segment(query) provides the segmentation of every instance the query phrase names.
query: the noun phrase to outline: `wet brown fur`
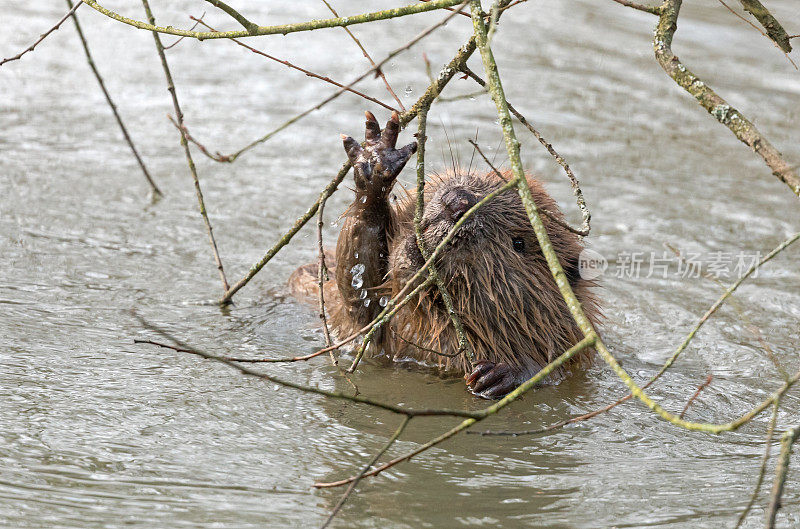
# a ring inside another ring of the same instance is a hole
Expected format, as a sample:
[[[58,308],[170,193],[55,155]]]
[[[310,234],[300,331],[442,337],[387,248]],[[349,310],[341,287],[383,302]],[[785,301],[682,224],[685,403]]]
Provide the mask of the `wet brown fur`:
[[[451,295],[477,360],[506,363],[520,372],[520,381],[528,378],[583,337],[556,285],[517,192],[511,189],[495,197],[467,220],[441,254],[436,266]],[[433,352],[452,354],[458,351],[458,338],[436,286],[432,285],[398,312],[374,343],[373,354],[384,354],[396,361],[414,361],[438,367],[443,373],[466,374],[472,370],[464,354],[449,358]],[[416,198],[412,191],[392,205],[388,229],[388,271],[382,284],[367,293],[371,303],[378,303],[381,297],[396,295],[424,262],[416,243],[413,221]],[[468,189],[480,199],[507,182],[494,173],[482,174],[446,173],[432,178],[426,185],[423,236],[429,251],[436,247],[453,225],[442,204],[441,197],[446,190],[458,187]],[[593,324],[600,318],[598,303],[591,290],[595,283],[581,278],[578,272],[578,257],[584,246],[580,237],[542,214],[548,234],[575,293]],[[362,328],[365,315],[353,312],[368,309],[343,303],[335,279],[325,284],[326,301],[332,329],[343,339]],[[316,263],[297,269],[289,281],[293,291],[298,296],[315,298],[318,294]],[[527,177],[537,208],[546,210],[558,217],[562,215],[556,203],[534,177]],[[550,381],[561,379],[572,365],[586,363],[593,353],[586,350],[551,376]],[[351,271],[336,269],[329,256],[330,274],[343,284],[351,281]],[[524,239],[525,251],[521,254],[514,251],[512,238]],[[349,236],[343,228],[340,238]],[[337,251],[337,261],[342,262],[342,256]]]

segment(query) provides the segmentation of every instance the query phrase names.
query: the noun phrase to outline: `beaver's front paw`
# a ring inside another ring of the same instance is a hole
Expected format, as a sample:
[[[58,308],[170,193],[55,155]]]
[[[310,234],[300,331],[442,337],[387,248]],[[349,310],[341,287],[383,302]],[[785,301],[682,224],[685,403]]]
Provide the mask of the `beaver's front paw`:
[[[413,142],[399,149],[395,149],[400,127],[399,115],[394,111],[383,132],[374,115],[367,110],[366,114],[366,140],[363,148],[353,137],[342,135],[345,150],[354,169],[357,192],[363,197],[362,201],[386,198],[390,192],[396,178],[412,155],[417,149],[417,143]]]
[[[477,396],[488,399],[496,399],[505,395],[514,389],[518,386],[517,373],[511,366],[503,362],[496,363],[484,360],[476,363],[472,372],[465,377],[467,386],[472,393]]]

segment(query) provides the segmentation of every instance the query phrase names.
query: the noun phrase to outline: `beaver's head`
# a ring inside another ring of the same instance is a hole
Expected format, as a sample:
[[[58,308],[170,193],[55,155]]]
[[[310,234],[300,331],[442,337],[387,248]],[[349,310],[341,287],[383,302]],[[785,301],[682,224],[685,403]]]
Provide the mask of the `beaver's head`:
[[[524,278],[547,268],[534,231],[516,188],[511,188],[493,197],[467,218],[441,253],[437,265],[443,276],[453,279],[465,275],[469,276],[481,272],[488,274],[507,273]],[[435,176],[426,187],[424,212],[421,223],[423,238],[428,251],[433,251],[468,210],[488,195],[504,186],[512,176],[504,173],[503,178],[494,173],[483,174],[462,174]],[[580,238],[542,215],[554,246],[570,279],[576,279],[578,256],[582,248]],[[422,264],[421,256],[418,252],[413,225],[414,198],[410,197],[399,209],[399,235],[404,241],[404,251],[409,262],[404,263],[410,271],[416,272]],[[544,190],[538,181],[529,177],[528,182],[538,208],[560,217],[560,212],[555,202]]]
[[[469,331],[475,346],[496,351],[513,359],[513,352],[534,347],[544,354],[542,361],[563,351],[564,346],[572,337],[574,324],[550,271],[516,188],[511,188],[493,197],[465,221],[442,251],[437,262],[437,269],[453,299],[455,307]],[[427,250],[432,252],[466,211],[491,193],[503,187],[512,175],[487,174],[449,175],[434,179],[426,186],[424,211],[421,226]],[[424,261],[417,247],[413,223],[414,198],[410,197],[397,207],[397,223],[392,245],[391,274],[397,288],[418,271]],[[578,261],[582,246],[581,238],[542,214],[550,239],[570,282],[583,294],[583,284],[589,285],[578,275]],[[528,180],[538,210],[545,209],[554,216],[562,217],[557,205],[534,178]],[[436,286],[431,286],[418,305],[426,313],[439,312],[441,303]],[[444,314],[441,328],[449,323]]]
[[[481,266],[483,254],[490,259],[487,264],[491,265],[493,260],[501,260],[522,265],[526,255],[537,246],[536,237],[516,189],[512,188],[495,196],[466,219],[442,252],[441,267]],[[435,248],[467,211],[488,195],[498,190],[508,182],[493,173],[480,175],[457,175],[434,180],[426,195],[426,202],[421,225],[426,246],[431,250]]]

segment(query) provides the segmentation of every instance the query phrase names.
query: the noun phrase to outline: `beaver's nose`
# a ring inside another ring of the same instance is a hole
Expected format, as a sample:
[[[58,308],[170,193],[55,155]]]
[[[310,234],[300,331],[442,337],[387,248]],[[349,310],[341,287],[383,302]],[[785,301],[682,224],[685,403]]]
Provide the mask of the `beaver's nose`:
[[[465,212],[477,203],[477,199],[475,195],[469,191],[463,188],[456,188],[448,190],[442,197],[441,200],[453,221],[457,221],[463,216]]]

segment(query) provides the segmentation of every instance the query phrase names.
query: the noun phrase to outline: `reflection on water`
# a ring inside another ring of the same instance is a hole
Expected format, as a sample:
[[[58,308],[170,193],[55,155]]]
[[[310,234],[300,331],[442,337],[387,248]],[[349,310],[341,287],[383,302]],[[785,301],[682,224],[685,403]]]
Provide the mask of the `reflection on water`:
[[[165,114],[172,111],[149,34],[113,23],[86,8],[79,11],[99,66],[165,198],[150,205],[145,182],[115,127],[68,24],[25,58],[0,69],[0,251],[4,272],[0,277],[0,394],[0,520],[8,527],[301,527],[319,525],[342,491],[312,491],[311,482],[349,476],[383,444],[399,419],[381,412],[291,392],[237,376],[227,368],[131,343],[146,333],[132,311],[195,344],[222,354],[285,355],[310,352],[322,342],[315,315],[286,296],[284,282],[296,265],[313,260],[315,237],[310,225],[241,293],[228,311],[207,303],[221,293],[183,158]],[[766,252],[800,227],[797,201],[752,154],[669,80],[651,57],[652,16],[607,2],[535,0],[513,10],[494,40],[509,97],[565,155],[581,179],[594,218],[591,246],[611,262],[603,280],[607,316],[605,338],[639,381],[652,375],[721,290],[702,278],[616,277],[620,254],[662,252],[666,242],[686,252]],[[535,438],[460,437],[364,483],[339,517],[340,527],[728,527],[748,500],[759,462],[766,416],[733,434],[713,437],[670,428],[633,403],[588,422]],[[306,207],[343,160],[338,134],[359,132],[364,101],[344,96],[229,166],[196,160],[228,275],[236,280]],[[755,328],[790,372],[796,369],[800,299],[797,247],[776,259],[736,295],[745,320],[730,306],[718,314],[653,392],[667,408],[676,412],[709,373],[715,380],[688,413],[693,420],[723,421],[744,412],[781,382],[751,329]],[[186,42],[169,51],[178,88],[191,131],[214,150],[232,152],[333,90],[224,42]],[[798,142],[800,78],[781,54],[751,28],[712,3],[686,6],[674,48],[684,61],[755,122],[789,160],[800,160]],[[599,362],[586,373],[529,395],[486,424],[493,429],[535,429],[607,403],[623,394],[620,382]],[[364,393],[413,406],[478,407],[460,383],[427,373],[366,364],[356,380]],[[345,81],[364,69],[366,63],[343,30],[326,31],[252,40],[266,51]],[[442,169],[451,162],[444,131],[464,162],[470,157],[465,138],[476,133],[491,154],[499,142],[492,105],[480,98],[435,106],[430,118],[431,160]],[[421,51],[435,64],[446,62],[470,31],[469,21],[458,18],[385,70],[401,97],[410,105],[426,86]],[[64,12],[62,6],[0,2],[6,26],[20,29],[0,35],[2,55],[14,53]],[[442,15],[430,14],[353,29],[377,59]],[[531,138],[521,135],[525,163],[578,219],[560,170]],[[324,6],[308,3],[249,7],[251,19],[271,23],[325,16]],[[305,384],[339,385],[330,366],[321,362],[268,369]],[[455,423],[453,419],[418,419],[393,451],[410,450]],[[800,479],[791,471],[779,524],[785,528],[800,523]],[[163,21],[183,25],[206,6],[184,1],[154,5]],[[800,27],[791,0],[773,0],[769,7],[792,28]],[[785,427],[795,422],[799,399],[790,393],[778,421]],[[330,218],[343,211],[351,194],[345,189],[329,202]],[[378,79],[363,84],[366,91],[389,102]],[[475,91],[467,81],[453,81],[448,96]],[[341,3],[342,14],[364,10],[363,5]],[[208,12],[210,24],[225,26],[222,14]],[[760,526],[763,512],[757,508],[748,526]],[[137,10],[116,2],[129,15]]]

